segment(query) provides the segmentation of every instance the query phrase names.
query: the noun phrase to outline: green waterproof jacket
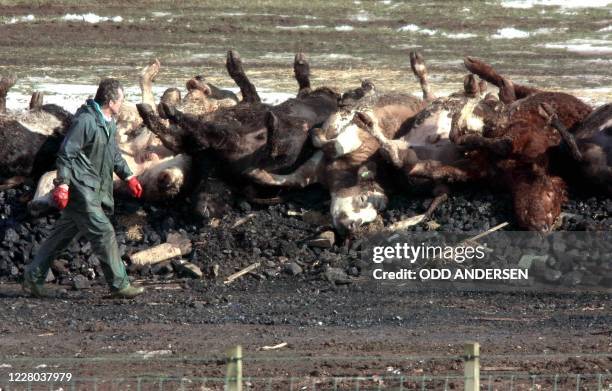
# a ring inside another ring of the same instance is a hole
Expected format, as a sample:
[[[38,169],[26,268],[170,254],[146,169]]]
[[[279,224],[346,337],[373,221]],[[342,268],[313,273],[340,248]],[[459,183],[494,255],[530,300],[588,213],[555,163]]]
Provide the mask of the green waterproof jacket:
[[[68,184],[70,199],[67,207],[73,211],[86,212],[93,212],[100,211],[100,206],[108,213],[113,213],[114,208],[113,191],[113,171],[123,180],[131,176],[132,172],[118,149],[115,138],[116,126],[114,121],[106,122],[99,106],[94,100],[90,99],[82,107],[78,109],[59,151],[56,164],[58,173],[56,184]]]

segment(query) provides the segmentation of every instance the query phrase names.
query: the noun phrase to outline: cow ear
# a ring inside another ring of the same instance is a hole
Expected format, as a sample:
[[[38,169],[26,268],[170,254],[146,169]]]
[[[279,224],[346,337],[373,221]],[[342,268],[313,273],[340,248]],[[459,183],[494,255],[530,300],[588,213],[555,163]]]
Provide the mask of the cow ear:
[[[278,129],[279,127],[279,121],[277,117],[273,112],[269,111],[266,114],[265,120],[266,128],[270,131],[274,131]]]

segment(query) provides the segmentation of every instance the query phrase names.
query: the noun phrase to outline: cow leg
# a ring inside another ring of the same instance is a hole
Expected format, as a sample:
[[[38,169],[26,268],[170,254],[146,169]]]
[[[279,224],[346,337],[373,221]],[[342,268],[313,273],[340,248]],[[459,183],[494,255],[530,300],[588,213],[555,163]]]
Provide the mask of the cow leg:
[[[464,64],[468,71],[477,75],[488,82],[493,84],[502,89],[504,85],[503,77],[497,73],[497,72],[491,65],[487,64],[480,60],[472,57],[466,57],[464,60]],[[541,92],[541,90],[523,85],[514,84],[514,90],[517,98],[520,99],[536,93]]]
[[[244,71],[239,53],[233,50],[227,52],[226,67],[230,76],[240,88],[243,102],[254,103],[261,102],[261,100],[254,85],[249,80]]]
[[[452,166],[443,164],[437,161],[429,160],[423,160],[418,162],[410,167],[406,167],[405,171],[409,176],[422,177],[438,181],[451,182],[464,182],[471,179],[469,174],[465,171],[459,168]]]
[[[142,103],[148,104],[152,107],[155,107],[155,102],[154,95],[152,90],[152,86],[153,82],[158,74],[160,69],[160,63],[158,59],[154,59],[148,66],[142,69],[139,80],[141,90],[142,98]]]
[[[500,101],[506,104],[511,104],[517,100],[517,96],[515,87],[512,81],[504,77],[502,77],[501,85],[499,87],[499,97]]]
[[[398,168],[402,168],[407,164],[415,163],[417,159],[416,155],[410,147],[409,143],[402,139],[388,139],[384,134],[376,121],[373,121],[371,117],[365,113],[359,112],[355,114],[355,119],[365,130],[377,140],[386,159],[396,167]]]
[[[575,138],[567,129],[564,125],[560,120],[555,110],[547,103],[542,103],[538,108],[539,114],[546,120],[549,125],[557,130],[561,136],[563,140],[569,148],[572,156],[575,160],[579,162],[583,161],[583,157],[576,143]]]
[[[315,183],[322,183],[324,178],[325,161],[323,152],[317,150],[309,160],[295,170],[293,173],[285,175],[273,174],[261,169],[255,169],[245,173],[246,177],[259,184],[273,186],[293,187],[302,188]]]
[[[165,125],[157,114],[149,104],[142,103],[136,105],[139,113],[143,119],[144,124],[156,135],[159,137],[163,145],[175,153],[179,153],[183,152],[183,147],[180,139],[180,135],[173,132],[167,127]]]
[[[36,91],[32,94],[29,106],[30,111],[31,110],[41,110],[43,105],[44,98],[44,94],[41,92]]]
[[[2,77],[0,80],[0,114],[6,112],[6,97],[9,89],[15,84],[16,80],[15,76],[11,76],[7,77]]]
[[[434,199],[433,199],[424,215],[425,215],[425,218],[430,218],[433,213],[440,205],[448,200],[448,196],[449,190],[448,186],[442,184],[435,187],[434,192]]]
[[[419,81],[422,89],[423,95],[423,101],[430,102],[435,99],[435,95],[432,92],[428,82],[428,74],[426,66],[424,60],[420,52],[411,51],[410,54],[410,60],[411,68],[413,72]]]
[[[480,86],[476,78],[473,74],[469,74],[464,77],[464,91],[467,97],[477,97],[480,93]]]
[[[310,75],[310,71],[309,64],[305,57],[304,53],[300,52],[295,55],[294,64],[294,74],[299,86],[298,96],[311,92]]]

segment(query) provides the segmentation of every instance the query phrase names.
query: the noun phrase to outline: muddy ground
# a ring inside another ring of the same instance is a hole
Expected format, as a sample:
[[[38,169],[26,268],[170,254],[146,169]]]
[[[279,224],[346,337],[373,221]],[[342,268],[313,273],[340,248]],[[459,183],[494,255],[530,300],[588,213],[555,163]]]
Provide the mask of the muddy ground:
[[[480,341],[484,376],[492,375],[497,389],[509,389],[508,374],[538,375],[537,383],[551,387],[551,378],[543,380],[543,375],[560,374],[559,389],[576,389],[575,379],[563,376],[574,373],[608,373],[607,384],[612,366],[612,317],[609,294],[580,292],[547,293],[511,292],[480,292],[469,288],[457,290],[446,287],[416,289],[402,284],[357,283],[338,288],[321,281],[299,282],[289,277],[271,283],[249,277],[228,287],[208,282],[176,281],[148,286],[148,295],[131,302],[104,299],[105,289],[100,287],[85,291],[58,293],[60,298],[40,300],[25,298],[14,283],[0,285],[3,309],[0,317],[3,364],[12,364],[13,368],[2,367],[3,381],[12,370],[36,371],[35,366],[45,364],[59,372],[72,372],[75,377],[107,379],[100,389],[123,389],[134,383],[134,376],[223,377],[225,372],[224,350],[239,343],[245,351],[244,376],[297,378],[296,384],[320,383],[320,390],[332,376],[413,376],[420,379],[405,384],[419,386],[421,376],[462,375],[463,364],[460,358],[464,340]],[[166,355],[145,360],[136,352],[169,350]],[[270,352],[258,351],[261,347],[274,345],[287,341],[286,347]],[[527,389],[532,379],[515,380],[516,389]],[[426,382],[426,389],[442,389],[441,380]],[[582,379],[583,389],[595,389],[593,380]],[[109,384],[108,379],[128,378],[120,386]],[[101,356],[109,359],[92,362],[78,358]],[[276,380],[274,389],[288,389],[287,384]],[[262,381],[253,381],[256,389],[263,389]],[[32,361],[19,361],[25,357],[41,357]],[[44,357],[63,357],[64,361],[55,361]],[[385,384],[397,386],[397,380],[387,380]],[[344,386],[354,388],[356,383],[344,382]],[[451,379],[458,388],[463,382]],[[82,384],[78,389],[92,389]]]

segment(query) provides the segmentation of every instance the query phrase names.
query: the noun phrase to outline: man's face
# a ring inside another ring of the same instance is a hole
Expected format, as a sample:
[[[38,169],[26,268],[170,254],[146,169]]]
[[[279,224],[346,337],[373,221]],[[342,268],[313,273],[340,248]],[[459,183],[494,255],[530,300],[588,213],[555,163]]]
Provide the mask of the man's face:
[[[109,105],[110,110],[113,116],[117,116],[119,114],[120,108],[123,102],[124,98],[124,94],[122,88],[118,89],[118,99],[116,100],[110,100]]]

